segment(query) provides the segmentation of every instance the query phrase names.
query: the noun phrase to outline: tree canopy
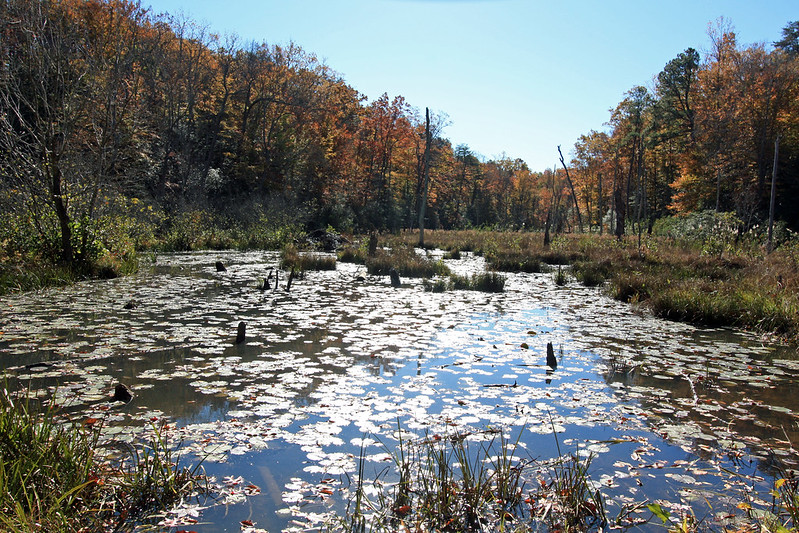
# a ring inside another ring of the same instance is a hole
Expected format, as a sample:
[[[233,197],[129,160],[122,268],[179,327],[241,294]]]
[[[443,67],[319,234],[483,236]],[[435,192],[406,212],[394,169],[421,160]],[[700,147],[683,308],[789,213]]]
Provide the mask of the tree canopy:
[[[346,231],[396,230],[418,226],[421,198],[426,198],[426,228],[492,227],[496,228],[612,231],[622,235],[630,225],[650,228],[658,217],[707,209],[733,212],[749,227],[767,217],[768,179],[772,174],[774,141],[780,135],[777,216],[796,228],[799,214],[790,207],[798,195],[799,101],[798,22],[789,22],[772,50],[763,45],[740,46],[728,24],[710,27],[711,49],[703,56],[690,47],[666,64],[652,88],[634,86],[611,112],[605,131],[583,134],[561,168],[532,171],[524,161],[507,156],[485,160],[464,144],[453,147],[443,132],[448,119],[443,112],[431,113],[431,141],[426,141],[425,115],[402,97],[385,94],[370,102],[339,74],[296,44],[240,43],[236,37],[222,38],[183,16],[155,15],[130,0],[9,0],[0,4],[0,197],[4,227],[0,236],[6,255],[35,251],[55,260],[74,265],[106,253],[125,254],[138,245],[132,227],[143,221],[165,231],[186,213],[201,213],[242,224],[278,212],[288,213],[310,228],[331,226]]]

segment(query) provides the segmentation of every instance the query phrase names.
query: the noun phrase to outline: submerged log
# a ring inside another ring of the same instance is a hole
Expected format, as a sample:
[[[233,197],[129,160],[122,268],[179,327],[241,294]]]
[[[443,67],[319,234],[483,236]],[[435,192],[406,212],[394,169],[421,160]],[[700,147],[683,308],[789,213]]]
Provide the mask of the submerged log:
[[[240,344],[240,343],[244,342],[246,335],[246,323],[242,321],[238,323],[238,326],[236,340],[236,344]]]
[[[546,364],[554,370],[557,366],[557,360],[554,354],[554,349],[552,343],[548,341],[547,345],[547,349]]]

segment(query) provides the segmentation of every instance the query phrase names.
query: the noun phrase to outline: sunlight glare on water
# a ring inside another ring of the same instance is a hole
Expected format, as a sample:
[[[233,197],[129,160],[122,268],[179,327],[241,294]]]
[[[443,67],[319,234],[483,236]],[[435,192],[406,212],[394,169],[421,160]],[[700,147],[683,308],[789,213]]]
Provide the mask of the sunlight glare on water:
[[[257,287],[279,260],[274,252],[203,252],[161,255],[136,276],[9,296],[0,309],[0,357],[11,375],[75,413],[104,417],[108,437],[134,440],[155,421],[166,421],[183,444],[183,455],[203,458],[206,471],[220,479],[227,504],[202,511],[203,531],[238,530],[240,520],[249,519],[270,530],[286,529],[296,522],[318,525],[329,512],[344,509],[334,493],[354,471],[362,448],[374,470],[383,469],[398,427],[417,437],[458,432],[479,440],[490,427],[519,438],[525,454],[538,461],[557,456],[557,450],[597,454],[591,473],[615,510],[632,501],[713,502],[715,511],[728,511],[740,480],[723,474],[722,469],[744,469],[749,481],[768,488],[775,464],[796,466],[797,408],[796,378],[799,368],[794,352],[736,332],[700,329],[657,319],[574,282],[557,288],[550,274],[508,274],[504,293],[492,294],[471,291],[425,292],[420,280],[403,278],[401,287],[392,289],[387,278],[366,275],[365,267],[340,262],[335,271],[309,272],[286,292],[284,272],[278,289],[263,291]],[[120,409],[93,412],[119,381],[134,391],[134,401]],[[455,273],[468,274],[484,270],[483,259],[466,253],[462,259],[446,261]],[[545,365],[546,343],[553,344],[559,361],[555,371]],[[246,321],[246,342],[235,345],[236,325]],[[225,273],[213,268],[217,259],[228,265]]]

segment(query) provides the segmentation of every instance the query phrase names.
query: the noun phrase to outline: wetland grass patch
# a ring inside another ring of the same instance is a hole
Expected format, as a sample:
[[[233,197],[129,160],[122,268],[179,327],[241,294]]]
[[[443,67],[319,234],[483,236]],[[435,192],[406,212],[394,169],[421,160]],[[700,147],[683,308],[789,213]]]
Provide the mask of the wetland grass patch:
[[[109,449],[114,444],[102,441],[99,420],[89,419],[81,423],[71,420],[55,407],[39,407],[25,395],[14,395],[4,388],[0,391],[0,464],[0,526],[8,531],[31,531],[38,530],[52,532],[119,530],[148,519],[153,513],[166,510],[193,494],[203,491],[205,479],[198,467],[191,469],[179,467],[177,458],[161,433],[157,431],[148,445],[129,448],[130,456],[120,460],[110,460]]]
[[[331,530],[353,532],[376,531],[503,531],[527,533],[543,529],[550,531],[600,531],[610,523],[606,515],[604,496],[588,475],[592,457],[582,458],[572,454],[541,462],[528,458],[518,439],[513,441],[496,429],[448,434],[426,434],[421,438],[404,437],[401,429],[396,447],[385,446],[393,464],[393,471],[383,470],[367,481],[363,449],[357,475],[349,493],[350,498],[347,513],[331,524]]]
[[[451,274],[449,277],[441,277],[431,280],[425,279],[423,282],[424,289],[431,292],[445,292],[451,290],[465,290],[486,292],[493,293],[499,293],[504,291],[506,281],[506,277],[496,272],[484,272],[467,276]]]
[[[360,461],[359,473],[352,491],[352,500],[348,513],[339,519],[340,525],[333,530],[346,531],[502,531],[506,530],[529,531],[515,528],[529,519],[529,505],[524,499],[525,480],[523,474],[532,461],[518,457],[519,443],[510,441],[497,431],[487,430],[478,434],[459,433],[426,435],[421,439],[404,438],[400,428],[398,442],[395,448],[385,447],[393,463],[393,475],[384,470],[371,481],[365,480],[364,461]]]
[[[317,252],[299,252],[295,246],[286,246],[281,253],[281,261],[280,268],[284,270],[296,270],[300,272],[334,270],[336,269],[336,256],[329,254]]]
[[[486,272],[465,276],[453,275],[450,277],[453,289],[458,290],[471,290],[485,292],[496,293],[503,292],[506,281],[506,277],[496,272]]]
[[[393,268],[401,277],[428,278],[438,275],[449,275],[449,269],[442,261],[431,259],[425,254],[418,254],[413,248],[403,247],[388,250],[378,249],[375,255],[365,259],[365,263],[368,273],[374,275],[388,275]]]

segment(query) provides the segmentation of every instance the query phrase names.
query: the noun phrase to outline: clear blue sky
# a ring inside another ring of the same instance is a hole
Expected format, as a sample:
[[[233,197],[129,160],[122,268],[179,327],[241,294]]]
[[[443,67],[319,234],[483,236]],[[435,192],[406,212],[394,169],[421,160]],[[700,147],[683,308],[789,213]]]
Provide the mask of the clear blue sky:
[[[454,145],[464,143],[486,159],[505,154],[525,160],[533,171],[553,167],[557,161],[557,145],[568,155],[581,134],[604,129],[611,109],[624,98],[624,93],[636,85],[649,86],[668,61],[690,46],[703,53],[709,47],[708,24],[723,16],[734,26],[740,44],[771,43],[781,38],[781,29],[790,21],[799,20],[799,0],[296,0],[141,0],[155,12],[182,13],[217,34],[236,33],[242,40],[282,44],[292,41],[339,73],[347,83],[372,100],[386,92],[391,97],[402,94],[412,106],[448,113],[451,124],[442,132]]]

